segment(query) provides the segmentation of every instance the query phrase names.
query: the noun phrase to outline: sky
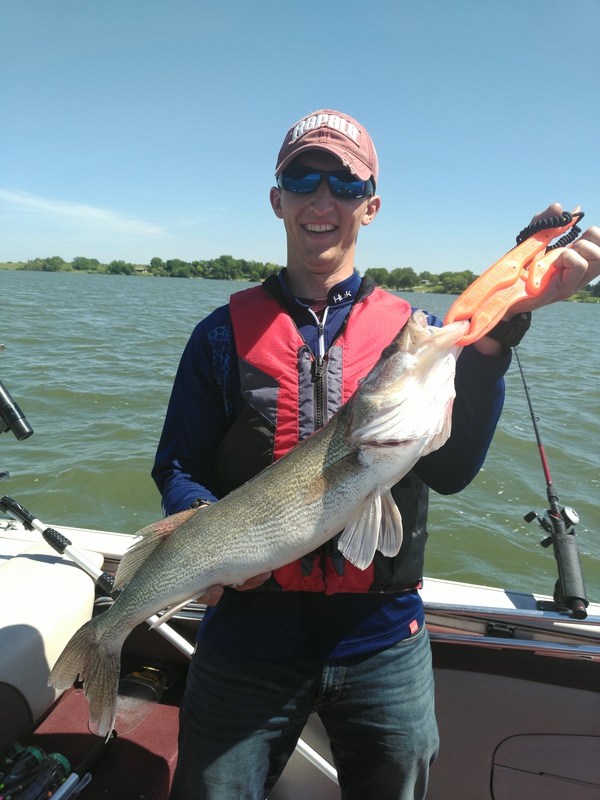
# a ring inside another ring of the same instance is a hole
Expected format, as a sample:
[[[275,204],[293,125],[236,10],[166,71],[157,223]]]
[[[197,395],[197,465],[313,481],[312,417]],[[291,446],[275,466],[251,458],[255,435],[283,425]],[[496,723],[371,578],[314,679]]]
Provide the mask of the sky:
[[[379,154],[381,210],[373,224],[361,231],[356,259],[357,269],[411,267],[417,272],[469,269],[478,275],[514,245],[515,237],[534,215],[556,200],[570,210],[580,205],[587,215],[584,224],[600,224],[600,122],[598,41],[600,0],[502,0],[305,0],[301,3],[261,0],[0,0],[0,263],[58,255],[68,261],[77,256],[144,264],[154,257],[203,260],[223,255],[285,265],[285,231],[268,204],[276,157],[287,130],[305,114],[327,107],[357,118],[369,131]]]

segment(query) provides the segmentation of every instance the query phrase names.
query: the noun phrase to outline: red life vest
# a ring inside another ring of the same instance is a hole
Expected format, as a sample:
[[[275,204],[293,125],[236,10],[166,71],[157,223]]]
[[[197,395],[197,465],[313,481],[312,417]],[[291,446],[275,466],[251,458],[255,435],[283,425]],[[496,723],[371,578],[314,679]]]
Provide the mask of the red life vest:
[[[244,374],[248,374],[246,364],[273,378],[278,387],[277,412],[277,428],[275,434],[274,461],[287,452],[299,442],[299,395],[298,352],[305,344],[295,324],[284,308],[260,286],[233,294],[230,299],[230,309],[238,357],[245,362]],[[365,376],[378,360],[382,351],[393,339],[411,315],[409,303],[376,287],[368,296],[352,307],[344,330],[331,346],[342,349],[342,402],[346,402],[357,388],[359,380]],[[325,359],[330,358],[331,347]]]
[[[310,382],[310,373],[299,367],[299,357],[306,356],[307,346],[288,312],[262,285],[231,295],[230,311],[239,362],[242,393],[247,407],[265,405],[266,394],[274,421],[272,427],[260,423],[253,433],[254,439],[269,440],[262,444],[261,453],[269,448],[273,462],[291,449],[300,439],[300,398],[303,392],[313,391],[313,387],[302,386],[302,381]],[[341,333],[331,345],[324,359],[326,370],[329,359],[341,365],[342,402],[346,402],[357,388],[359,380],[366,375],[410,316],[411,310],[407,302],[373,285],[372,290],[354,303]],[[275,571],[272,579],[261,588],[332,593],[398,590],[393,559],[387,559],[379,553],[373,563],[363,572],[326,544],[322,549]],[[232,461],[248,458],[251,464],[256,449],[243,453],[244,442],[249,441],[247,430],[252,427],[251,418],[264,420],[264,415],[249,410],[238,418],[226,436],[220,462],[232,469]],[[413,588],[422,576],[413,571],[406,585],[400,588]],[[424,541],[417,546],[416,568],[421,570]],[[426,515],[426,488],[419,482],[418,495],[424,494]],[[265,464],[257,464],[250,474],[256,474]],[[379,564],[386,576],[377,575]],[[405,534],[409,548],[412,539]]]

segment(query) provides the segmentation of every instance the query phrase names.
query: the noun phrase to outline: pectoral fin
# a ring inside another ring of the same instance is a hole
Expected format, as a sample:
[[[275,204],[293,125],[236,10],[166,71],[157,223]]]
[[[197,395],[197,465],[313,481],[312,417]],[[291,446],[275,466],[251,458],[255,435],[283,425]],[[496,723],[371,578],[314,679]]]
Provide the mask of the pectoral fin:
[[[389,491],[382,493],[375,489],[368,497],[356,516],[347,525],[338,542],[338,548],[347,559],[357,567],[364,570],[370,565],[378,548],[385,556],[394,556],[399,552],[403,538],[402,519],[399,511]]]
[[[363,404],[359,411],[358,416],[350,430],[350,440],[355,445],[364,443],[386,445],[392,442],[407,442],[421,438],[428,429],[430,424],[430,418],[420,396],[413,396],[407,390],[401,398],[389,398],[384,402]]]
[[[441,428],[436,435],[432,437],[422,455],[424,456],[440,448],[447,440],[451,434],[452,422],[452,400],[450,404],[446,414],[445,414]]]

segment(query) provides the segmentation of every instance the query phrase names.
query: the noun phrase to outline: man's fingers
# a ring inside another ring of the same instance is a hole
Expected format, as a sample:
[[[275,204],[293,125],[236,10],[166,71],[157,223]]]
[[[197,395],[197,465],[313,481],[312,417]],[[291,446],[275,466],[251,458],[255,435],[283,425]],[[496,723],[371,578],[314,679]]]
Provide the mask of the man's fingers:
[[[567,288],[572,289],[571,294],[586,286],[600,275],[600,228],[593,227],[585,231],[580,238],[564,251],[561,265],[564,269],[563,279]]]
[[[261,585],[271,576],[272,572],[267,572],[251,578],[236,588],[241,591],[243,591],[254,588]]]
[[[223,594],[224,590],[223,586],[217,585],[211,587],[200,597],[196,600],[200,603],[202,603],[208,606],[213,606],[217,604],[221,598]]]
[[[548,208],[541,212],[540,212],[533,216],[530,224],[542,219],[548,219],[554,217],[561,216],[563,212],[562,204],[557,203],[552,203]]]
[[[197,602],[202,603],[208,606],[213,606],[217,604],[223,595],[224,587],[220,585],[216,585],[211,587],[201,596],[197,598]],[[272,572],[266,572],[250,578],[240,585],[233,587],[240,591],[243,591],[255,588],[263,584],[271,576]]]

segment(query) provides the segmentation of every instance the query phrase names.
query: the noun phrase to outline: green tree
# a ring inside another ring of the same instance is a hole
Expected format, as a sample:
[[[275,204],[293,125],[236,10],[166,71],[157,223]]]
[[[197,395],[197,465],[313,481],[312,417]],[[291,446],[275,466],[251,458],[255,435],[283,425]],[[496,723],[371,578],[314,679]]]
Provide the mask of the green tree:
[[[166,270],[167,274],[173,277],[180,277],[187,278],[191,277],[193,270],[193,266],[189,263],[176,258],[171,260],[167,260],[166,265]]]
[[[44,271],[59,271],[63,269],[67,266],[67,262],[63,261],[65,260],[59,256],[55,256],[44,259]]]
[[[443,272],[438,275],[438,282],[441,287],[443,292],[450,293],[460,293],[466,286],[466,280],[459,278],[458,274],[450,272]]]
[[[442,273],[438,276],[438,280],[444,292],[458,294],[464,291],[473,281],[477,277],[469,270],[455,273],[451,272],[446,272]]]
[[[228,280],[234,280],[242,277],[241,270],[238,262],[230,255],[222,255],[211,262],[211,277],[215,279]]]
[[[43,260],[39,258],[29,260],[20,268],[24,270],[35,271],[42,271],[43,267]]]
[[[107,272],[110,274],[119,274],[130,275],[134,274],[135,270],[135,265],[121,260],[114,260],[107,265]]]
[[[268,262],[263,265],[261,278],[265,279],[271,275],[280,273],[281,267],[275,264]]]
[[[365,277],[368,277],[376,283],[381,286],[386,286],[389,274],[387,268],[368,268],[365,272]]]
[[[59,256],[55,256],[42,259],[42,257],[27,261],[23,268],[24,270],[43,271],[59,271],[67,267],[67,263]]]
[[[76,257],[72,260],[71,265],[72,269],[82,271],[94,271],[98,270],[101,265],[98,259],[92,258],[80,257]]]
[[[196,277],[204,277],[204,263],[206,262],[196,260],[191,262]]]
[[[255,282],[262,282],[271,275],[276,274],[281,270],[279,266],[269,262],[265,263],[251,261],[253,262],[246,262],[246,267],[244,270],[244,276],[247,280]]]
[[[387,279],[387,286],[393,289],[408,289],[415,285],[418,281],[415,271],[411,268],[395,268],[389,275]]]
[[[166,269],[166,265],[161,258],[155,257],[151,259],[149,266],[151,272],[155,274],[160,274],[164,273]]]

